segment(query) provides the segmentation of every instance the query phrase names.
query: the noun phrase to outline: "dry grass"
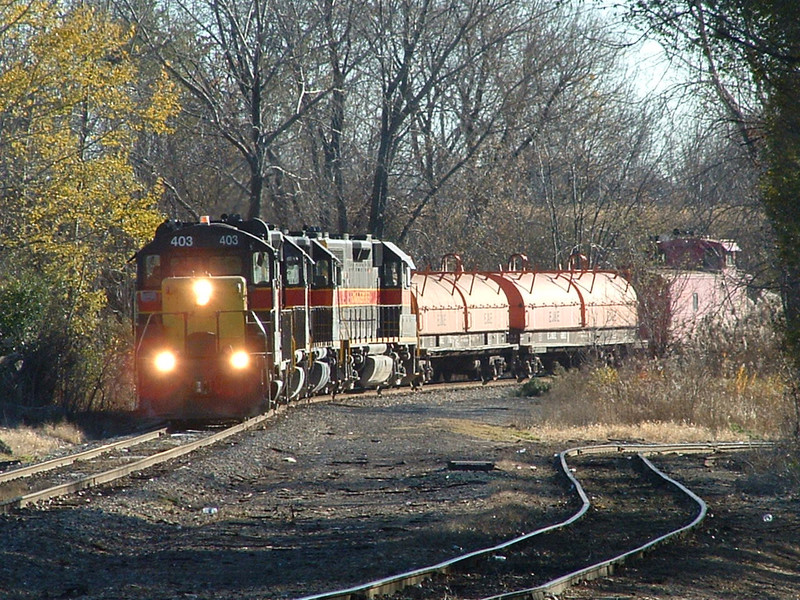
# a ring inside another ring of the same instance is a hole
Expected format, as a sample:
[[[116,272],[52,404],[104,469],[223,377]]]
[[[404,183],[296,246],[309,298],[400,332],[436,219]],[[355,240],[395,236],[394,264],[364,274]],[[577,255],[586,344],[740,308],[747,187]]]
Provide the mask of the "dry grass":
[[[11,452],[10,458],[22,460],[26,462],[40,459],[50,454],[57,449],[64,446],[82,443],[84,439],[82,432],[72,424],[65,423],[49,424],[35,428],[28,427],[8,428],[0,428],[0,439]]]
[[[793,429],[794,408],[781,377],[777,373],[763,375],[748,371],[746,366],[716,372],[701,361],[669,360],[633,362],[620,369],[604,366],[587,367],[562,374],[554,379],[552,390],[541,401],[541,425],[533,430],[544,437],[568,437],[600,439],[635,439],[651,441],[683,441],[782,438]]]
[[[522,428],[502,427],[481,423],[467,419],[436,419],[426,422],[426,425],[435,429],[448,431],[478,439],[497,442],[539,441],[535,433]]]
[[[733,431],[713,431],[703,426],[660,422],[644,422],[633,424],[594,423],[586,425],[565,424],[556,422],[540,422],[531,426],[503,427],[477,423],[469,420],[447,419],[439,419],[427,423],[433,428],[446,430],[486,441],[514,443],[521,442],[543,442],[563,445],[567,439],[578,444],[594,442],[601,443],[612,441],[619,441],[649,443],[687,443],[713,441],[740,441],[744,436]],[[550,413],[551,408],[545,410]]]
[[[637,424],[611,424],[599,423],[583,426],[565,426],[546,423],[540,426],[532,426],[531,431],[540,441],[564,444],[564,440],[573,440],[576,444],[617,442],[638,443],[695,443],[711,441],[740,441],[743,437],[732,432],[714,432],[704,427],[692,425],[683,425],[672,423],[645,422]]]

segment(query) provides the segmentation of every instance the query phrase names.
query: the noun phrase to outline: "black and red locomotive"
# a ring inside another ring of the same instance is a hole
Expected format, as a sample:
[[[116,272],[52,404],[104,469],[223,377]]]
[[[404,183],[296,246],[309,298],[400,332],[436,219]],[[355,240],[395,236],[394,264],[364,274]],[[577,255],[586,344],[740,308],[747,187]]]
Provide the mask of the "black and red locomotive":
[[[168,221],[158,227],[154,239],[137,253],[137,286],[135,304],[136,379],[139,408],[146,413],[176,419],[236,419],[254,415],[279,402],[317,393],[346,391],[356,386],[365,388],[406,383],[418,373],[415,322],[409,299],[412,262],[392,244],[366,238],[335,239],[316,231],[287,235],[259,220],[243,220],[237,216],[225,216],[219,221],[182,222]]]

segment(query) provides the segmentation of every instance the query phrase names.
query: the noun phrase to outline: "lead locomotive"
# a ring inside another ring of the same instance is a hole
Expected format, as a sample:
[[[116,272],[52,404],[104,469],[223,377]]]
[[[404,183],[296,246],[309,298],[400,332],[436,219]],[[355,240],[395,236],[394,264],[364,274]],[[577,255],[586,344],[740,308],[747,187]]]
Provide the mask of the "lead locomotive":
[[[158,227],[154,239],[136,254],[135,353],[138,406],[145,413],[173,419],[241,419],[261,412],[277,403],[317,393],[406,384],[418,378],[416,323],[411,306],[411,259],[391,243],[364,238],[335,238],[314,230],[285,234],[260,221],[225,215],[218,221],[183,222],[167,221]]]

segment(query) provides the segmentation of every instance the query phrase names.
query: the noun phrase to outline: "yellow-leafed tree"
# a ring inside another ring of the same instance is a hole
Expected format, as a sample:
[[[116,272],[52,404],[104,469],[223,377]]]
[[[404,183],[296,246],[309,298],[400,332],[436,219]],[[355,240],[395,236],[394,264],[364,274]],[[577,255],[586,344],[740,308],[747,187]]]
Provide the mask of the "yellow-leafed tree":
[[[177,96],[166,76],[144,77],[131,55],[133,32],[97,10],[84,6],[37,0],[11,0],[0,4],[0,237],[0,285],[36,273],[44,280],[61,313],[56,320],[69,340],[97,334],[98,317],[106,302],[108,273],[120,270],[132,253],[163,218],[157,209],[160,189],[156,181],[145,182],[138,178],[131,161],[132,151],[147,138],[167,132],[169,118],[178,111]],[[8,334],[0,330],[0,337],[9,352]]]

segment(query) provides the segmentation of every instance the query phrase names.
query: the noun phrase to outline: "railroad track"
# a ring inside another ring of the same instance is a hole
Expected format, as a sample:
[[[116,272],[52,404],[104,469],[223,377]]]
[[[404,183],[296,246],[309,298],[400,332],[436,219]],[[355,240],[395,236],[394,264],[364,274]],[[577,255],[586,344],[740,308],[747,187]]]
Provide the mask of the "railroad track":
[[[213,433],[201,432],[192,435],[180,432],[176,435],[169,435],[166,426],[95,448],[0,473],[0,514],[6,514],[23,507],[105,484],[190,453],[258,425],[267,419],[290,407],[311,403],[321,403],[331,401],[333,396],[319,396],[297,401],[289,405],[281,404],[276,408],[238,424]],[[476,387],[482,385],[511,385],[508,380],[486,382],[466,381],[448,385],[464,388]],[[407,393],[408,387],[383,390],[366,390],[362,395],[379,395],[383,393]],[[135,448],[136,455],[130,451]]]
[[[500,544],[468,553],[443,562],[345,589],[304,597],[300,600],[322,600],[370,598],[391,594],[397,600],[420,597],[419,589],[407,595],[403,592],[410,586],[423,586],[423,597],[480,598],[487,600],[549,599],[575,584],[606,576],[628,560],[642,556],[660,544],[685,534],[703,521],[707,510],[704,501],[687,488],[662,472],[649,460],[647,456],[744,451],[767,447],[768,443],[742,443],[647,445],[600,445],[568,449],[557,455],[557,466],[574,496],[575,512],[562,522],[539,529]],[[646,520],[633,520],[630,515],[641,514],[642,503],[652,507]],[[619,535],[597,539],[596,530],[613,531]]]
[[[276,411],[272,411],[217,431],[180,432],[172,434],[164,427],[89,450],[0,473],[0,514],[8,513],[25,506],[106,484],[219,442],[238,433],[254,427],[274,415]]]

